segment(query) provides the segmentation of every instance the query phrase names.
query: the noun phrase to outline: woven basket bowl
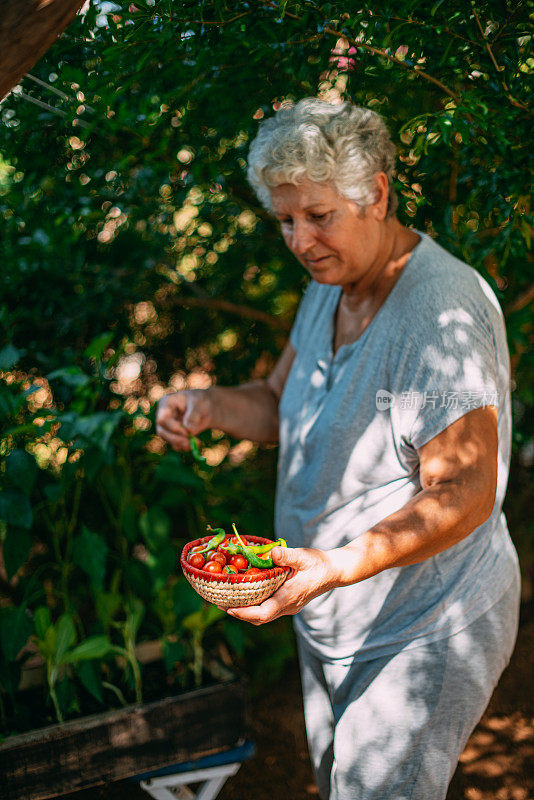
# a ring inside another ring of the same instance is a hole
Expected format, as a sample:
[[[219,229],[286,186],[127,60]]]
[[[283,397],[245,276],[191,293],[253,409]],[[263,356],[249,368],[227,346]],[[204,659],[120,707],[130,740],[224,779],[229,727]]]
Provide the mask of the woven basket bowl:
[[[207,543],[211,537],[208,536],[191,541],[183,548],[180,561],[185,577],[201,597],[216,605],[226,608],[250,606],[259,604],[273,594],[284,582],[291,571],[289,567],[277,567],[263,570],[262,575],[247,576],[243,574],[211,574],[190,565],[187,561],[187,556],[194,547]],[[272,542],[265,538],[247,535],[246,542],[260,545]]]

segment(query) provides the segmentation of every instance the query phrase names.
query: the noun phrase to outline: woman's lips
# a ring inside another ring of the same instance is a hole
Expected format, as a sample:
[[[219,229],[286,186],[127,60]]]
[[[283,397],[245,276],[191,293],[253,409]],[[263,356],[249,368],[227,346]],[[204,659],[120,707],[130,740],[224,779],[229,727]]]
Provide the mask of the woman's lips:
[[[321,264],[329,258],[330,256],[326,255],[326,256],[319,257],[314,259],[307,259],[307,264],[312,267],[315,267]]]

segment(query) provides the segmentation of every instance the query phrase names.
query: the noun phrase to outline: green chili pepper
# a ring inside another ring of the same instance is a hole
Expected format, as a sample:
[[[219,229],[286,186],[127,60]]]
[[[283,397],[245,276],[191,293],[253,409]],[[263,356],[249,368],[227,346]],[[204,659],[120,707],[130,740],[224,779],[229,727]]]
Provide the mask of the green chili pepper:
[[[249,545],[249,549],[253,552],[257,554],[270,552],[275,546],[287,547],[287,542],[281,538],[276,541],[268,544],[262,545]]]
[[[276,541],[263,545],[245,545],[248,549],[248,550],[254,554],[263,554],[271,551],[276,546],[287,547],[287,542],[281,538]],[[242,545],[229,542],[224,544],[223,549],[230,555],[234,555],[239,553],[243,554]]]
[[[206,459],[201,455],[196,437],[190,434],[189,441],[192,455],[195,461],[202,464],[207,464]]]
[[[258,557],[257,553],[264,553],[269,552],[276,546],[287,546],[283,539],[268,545],[252,546],[245,545],[240,535],[237,530],[236,526],[232,522],[232,526],[237,538],[238,538],[240,551],[247,559],[250,565],[262,569],[267,569],[276,566],[271,558],[267,559],[263,559]],[[283,545],[279,543],[284,541]],[[229,545],[228,549],[233,546]]]
[[[212,550],[218,547],[224,540],[226,536],[224,529],[220,528],[214,529],[208,525],[207,527],[208,531],[215,533],[216,535],[212,537],[202,549],[195,552],[203,554]]]

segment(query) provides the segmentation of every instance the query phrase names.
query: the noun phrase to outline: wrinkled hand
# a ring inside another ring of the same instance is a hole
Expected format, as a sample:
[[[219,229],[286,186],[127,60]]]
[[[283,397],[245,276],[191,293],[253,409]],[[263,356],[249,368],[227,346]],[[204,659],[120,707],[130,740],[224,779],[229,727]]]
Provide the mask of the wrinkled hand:
[[[177,392],[163,396],[159,401],[156,419],[156,433],[167,441],[175,450],[184,451],[190,450],[189,436],[194,435],[212,426],[212,406],[209,394],[206,390],[192,389]]]
[[[259,605],[240,608],[225,609],[232,617],[258,625],[272,621],[283,615],[292,615],[297,613],[312,599],[338,585],[335,571],[328,552],[317,549],[305,548],[290,548],[274,547],[270,555],[276,565],[292,567],[292,572],[278,591]]]

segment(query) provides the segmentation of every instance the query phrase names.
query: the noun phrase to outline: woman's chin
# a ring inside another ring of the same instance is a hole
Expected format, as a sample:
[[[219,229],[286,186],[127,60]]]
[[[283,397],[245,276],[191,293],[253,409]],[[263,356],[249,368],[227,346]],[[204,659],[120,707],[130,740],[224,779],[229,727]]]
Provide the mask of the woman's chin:
[[[339,285],[341,282],[338,275],[335,270],[323,267],[324,268],[314,268],[312,267],[307,270],[316,283]]]

